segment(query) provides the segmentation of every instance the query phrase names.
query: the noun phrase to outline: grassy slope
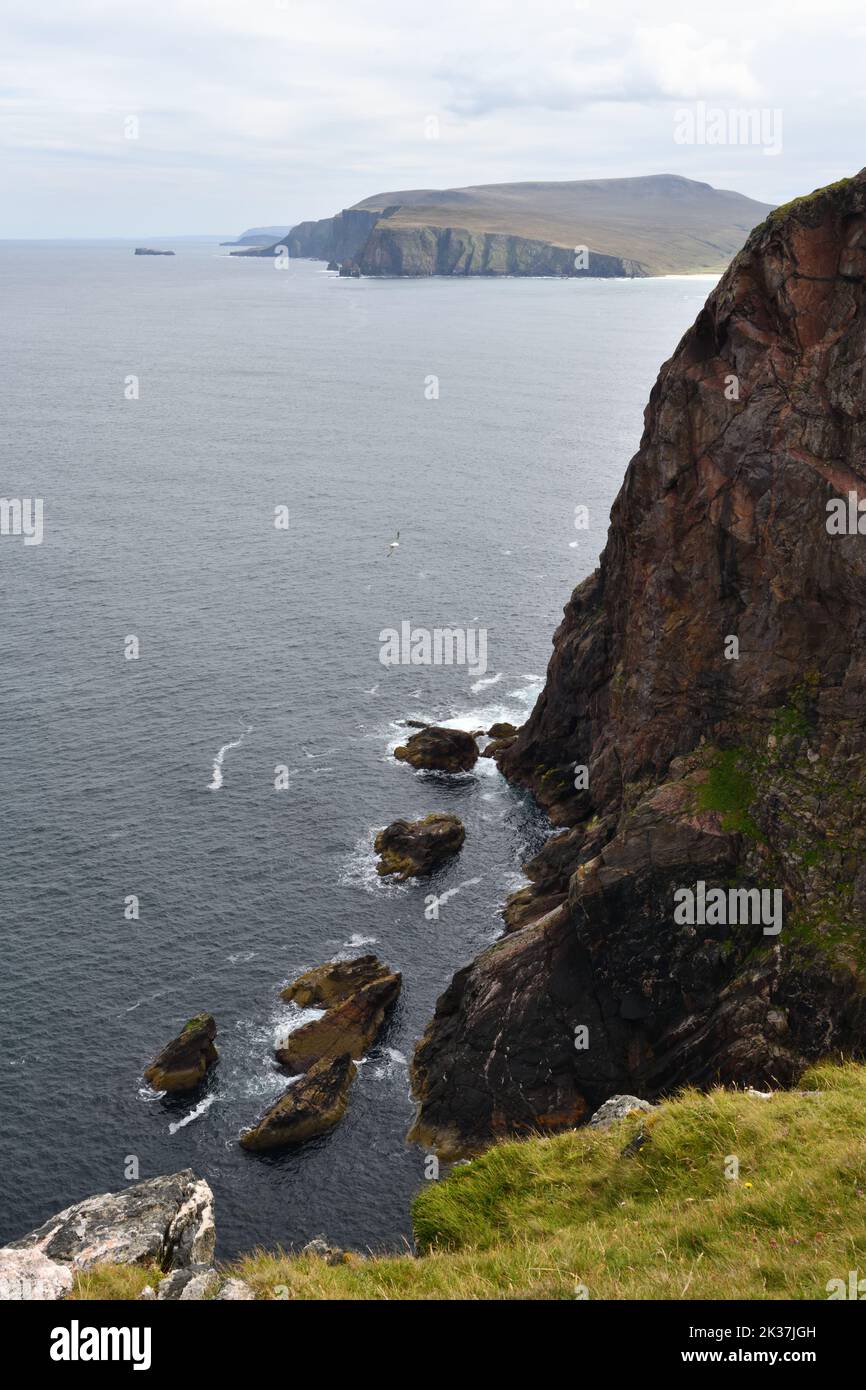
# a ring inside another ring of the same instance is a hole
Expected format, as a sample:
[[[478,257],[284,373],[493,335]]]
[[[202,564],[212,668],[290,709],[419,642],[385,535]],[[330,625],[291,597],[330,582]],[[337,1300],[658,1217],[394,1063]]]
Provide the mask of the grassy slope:
[[[866,1066],[817,1066],[802,1080],[803,1092],[777,1092],[769,1101],[721,1088],[706,1095],[689,1090],[648,1117],[631,1116],[604,1133],[583,1129],[554,1137],[503,1143],[439,1181],[427,1184],[415,1202],[414,1219],[421,1256],[360,1258],[332,1267],[313,1257],[257,1252],[237,1262],[232,1271],[251,1283],[260,1297],[313,1299],[574,1298],[581,1283],[593,1299],[827,1298],[826,1282],[856,1268],[866,1275],[866,1148],[863,1143],[863,1116],[866,1111]],[[79,1297],[112,1297],[110,1268],[81,1280]],[[623,1157],[623,1148],[642,1127],[648,1139],[638,1153]],[[728,1180],[723,1172],[729,1154],[739,1157],[739,1180]],[[130,1271],[118,1271],[118,1297],[129,1297]]]
[[[772,207],[732,192],[713,190],[711,186],[671,175],[629,179],[490,185],[450,190],[416,190],[387,192],[366,200],[356,206],[379,211],[392,204],[403,204],[390,221],[394,228],[433,226],[512,234],[569,248],[583,244],[596,251],[642,261],[653,274],[720,271],[742,245],[751,229],[768,215]]]

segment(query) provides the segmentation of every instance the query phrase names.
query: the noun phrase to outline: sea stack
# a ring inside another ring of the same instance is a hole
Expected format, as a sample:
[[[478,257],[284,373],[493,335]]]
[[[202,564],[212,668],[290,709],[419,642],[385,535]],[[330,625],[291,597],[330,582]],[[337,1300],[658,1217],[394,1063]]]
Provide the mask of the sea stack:
[[[204,1079],[209,1070],[218,1061],[218,1054],[213,1042],[216,1032],[216,1024],[212,1015],[204,1013],[191,1018],[178,1035],[165,1047],[145,1070],[144,1077],[155,1090],[171,1092],[181,1092],[195,1089]]]

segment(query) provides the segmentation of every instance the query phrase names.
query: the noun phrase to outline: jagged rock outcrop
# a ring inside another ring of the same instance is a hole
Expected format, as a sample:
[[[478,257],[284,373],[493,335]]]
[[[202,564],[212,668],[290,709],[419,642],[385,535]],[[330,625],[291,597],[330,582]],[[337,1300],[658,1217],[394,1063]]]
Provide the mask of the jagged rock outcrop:
[[[167,1272],[211,1263],[215,1244],[213,1194],[207,1182],[186,1170],[173,1175],[153,1178],[134,1185],[121,1192],[93,1196],[62,1210],[33,1232],[0,1249],[0,1300],[41,1300],[61,1297],[72,1291],[74,1272],[87,1270],[100,1263],[127,1264],[154,1263]]]
[[[448,813],[434,813],[417,821],[396,820],[376,835],[374,842],[375,851],[381,857],[376,871],[383,876],[394,876],[400,882],[416,876],[426,876],[460,851],[465,839],[465,829],[458,817]]]
[[[281,991],[281,998],[287,1002],[295,1002],[300,1008],[319,1007],[327,1009],[348,999],[363,987],[392,973],[387,966],[373,954],[366,954],[352,959],[331,961],[310,970],[298,977]]]
[[[253,1127],[241,1134],[239,1143],[246,1149],[258,1151],[297,1146],[333,1128],[345,1113],[349,1090],[357,1070],[348,1052],[335,1058],[325,1058],[318,1062],[304,1075],[290,1085],[279,1099],[267,1109]]]
[[[479,756],[477,745],[472,734],[460,729],[432,726],[427,726],[410,736],[406,743],[395,748],[394,757],[399,761],[403,761],[418,770],[457,772],[471,771]]]
[[[791,1084],[807,1062],[834,1049],[862,1053],[866,1042],[866,828],[866,534],[828,532],[828,501],[866,498],[866,171],[773,213],[748,239],[659,377],[646,410],[644,435],[615,504],[600,567],[574,591],[556,635],[545,688],[526,726],[495,755],[504,773],[534,794],[564,826],[527,868],[532,884],[513,904],[511,934],[454,977],[416,1054],[412,1076],[420,1104],[415,1136],[446,1151],[474,1147],[497,1134],[569,1124],[616,1091],[656,1097],[683,1083]],[[689,915],[684,889],[697,901],[720,889],[725,911]]]
[[[145,1080],[156,1090],[171,1092],[183,1092],[195,1089],[204,1079],[210,1069],[218,1059],[218,1053],[213,1041],[216,1033],[216,1025],[212,1014],[202,1013],[190,1019],[177,1037],[170,1042],[144,1071]]]
[[[389,971],[360,987],[348,997],[328,1008],[323,1016],[304,1025],[287,1035],[276,1049],[276,1059],[294,1073],[305,1072],[322,1059],[332,1059],[346,1052],[354,1059],[361,1058],[375,1039],[383,1023],[386,1011],[397,998],[401,985],[401,974]]]

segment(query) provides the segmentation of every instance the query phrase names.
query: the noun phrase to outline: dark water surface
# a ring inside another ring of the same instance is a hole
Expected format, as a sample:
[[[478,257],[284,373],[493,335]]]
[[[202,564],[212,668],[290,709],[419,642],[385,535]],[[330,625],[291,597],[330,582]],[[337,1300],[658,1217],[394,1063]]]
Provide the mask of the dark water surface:
[[[710,281],[339,281],[316,263],[239,262],[212,244],[185,245],[174,258],[134,258],[128,245],[32,245],[0,244],[0,403],[4,433],[1,495],[44,497],[44,543],[0,536],[0,729],[2,993],[0,1000],[1,1240],[19,1235],[74,1199],[123,1186],[129,1155],[145,1177],[191,1166],[215,1187],[220,1255],[326,1234],[354,1246],[395,1247],[410,1233],[409,1201],[422,1180],[424,1155],[403,1140],[412,1116],[406,1061],[453,971],[499,934],[498,908],[549,828],[486,760],[467,778],[422,777],[389,758],[403,717],[450,718],[469,728],[526,717],[539,690],[563,603],[602,549],[609,507],[641,435],[643,406],[659,366],[702,306]],[[294,1010],[278,1000],[280,983],[335,954],[370,949],[404,974],[403,994],[387,1029],[361,1067],[341,1126],[297,1152],[265,1158],[242,1153],[236,1136],[286,1084],[270,1052]],[[449,895],[436,922],[424,918],[425,885],[390,886],[377,880],[370,842],[375,826],[440,809],[454,810],[467,824],[466,848],[432,885]],[[142,1066],[194,1011],[216,1014],[221,1061],[203,1095],[168,1102],[143,1086]],[[383,667],[378,633],[407,619],[418,625],[487,628],[490,668],[480,680],[455,667]],[[590,507],[590,530],[573,529],[575,505]],[[139,895],[140,920],[124,919],[126,895]],[[221,787],[212,791],[214,759],[225,745]],[[141,658],[124,660],[124,640],[136,634]],[[273,789],[278,764],[289,767],[289,790]],[[278,504],[290,508],[289,531],[273,526]],[[123,398],[127,376],[139,377],[139,400]],[[439,376],[439,400],[424,399],[427,376]],[[400,550],[386,560],[387,543],[399,528]]]

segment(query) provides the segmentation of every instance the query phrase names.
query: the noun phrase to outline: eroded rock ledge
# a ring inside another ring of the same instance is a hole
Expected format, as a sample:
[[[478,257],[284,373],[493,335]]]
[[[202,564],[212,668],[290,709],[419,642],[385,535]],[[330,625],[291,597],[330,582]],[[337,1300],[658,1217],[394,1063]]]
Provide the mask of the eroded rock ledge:
[[[658,378],[646,410],[644,435],[615,504],[600,567],[574,591],[556,635],[544,692],[519,736],[494,752],[505,775],[533,792],[564,830],[527,866],[531,884],[507,909],[511,933],[455,976],[416,1052],[412,1076],[420,1110],[412,1136],[444,1152],[469,1151],[502,1134],[572,1125],[614,1092],[656,1097],[686,1082],[791,1085],[808,1061],[836,1050],[862,1054],[866,1037],[866,830],[866,536],[827,534],[827,500],[866,493],[866,171],[773,213],[749,238]],[[782,891],[785,925],[776,936],[753,924],[680,923],[674,918],[674,892],[700,881],[711,887],[769,887]],[[575,791],[575,767],[587,769],[588,786]],[[738,657],[726,659],[730,636],[737,638]]]

